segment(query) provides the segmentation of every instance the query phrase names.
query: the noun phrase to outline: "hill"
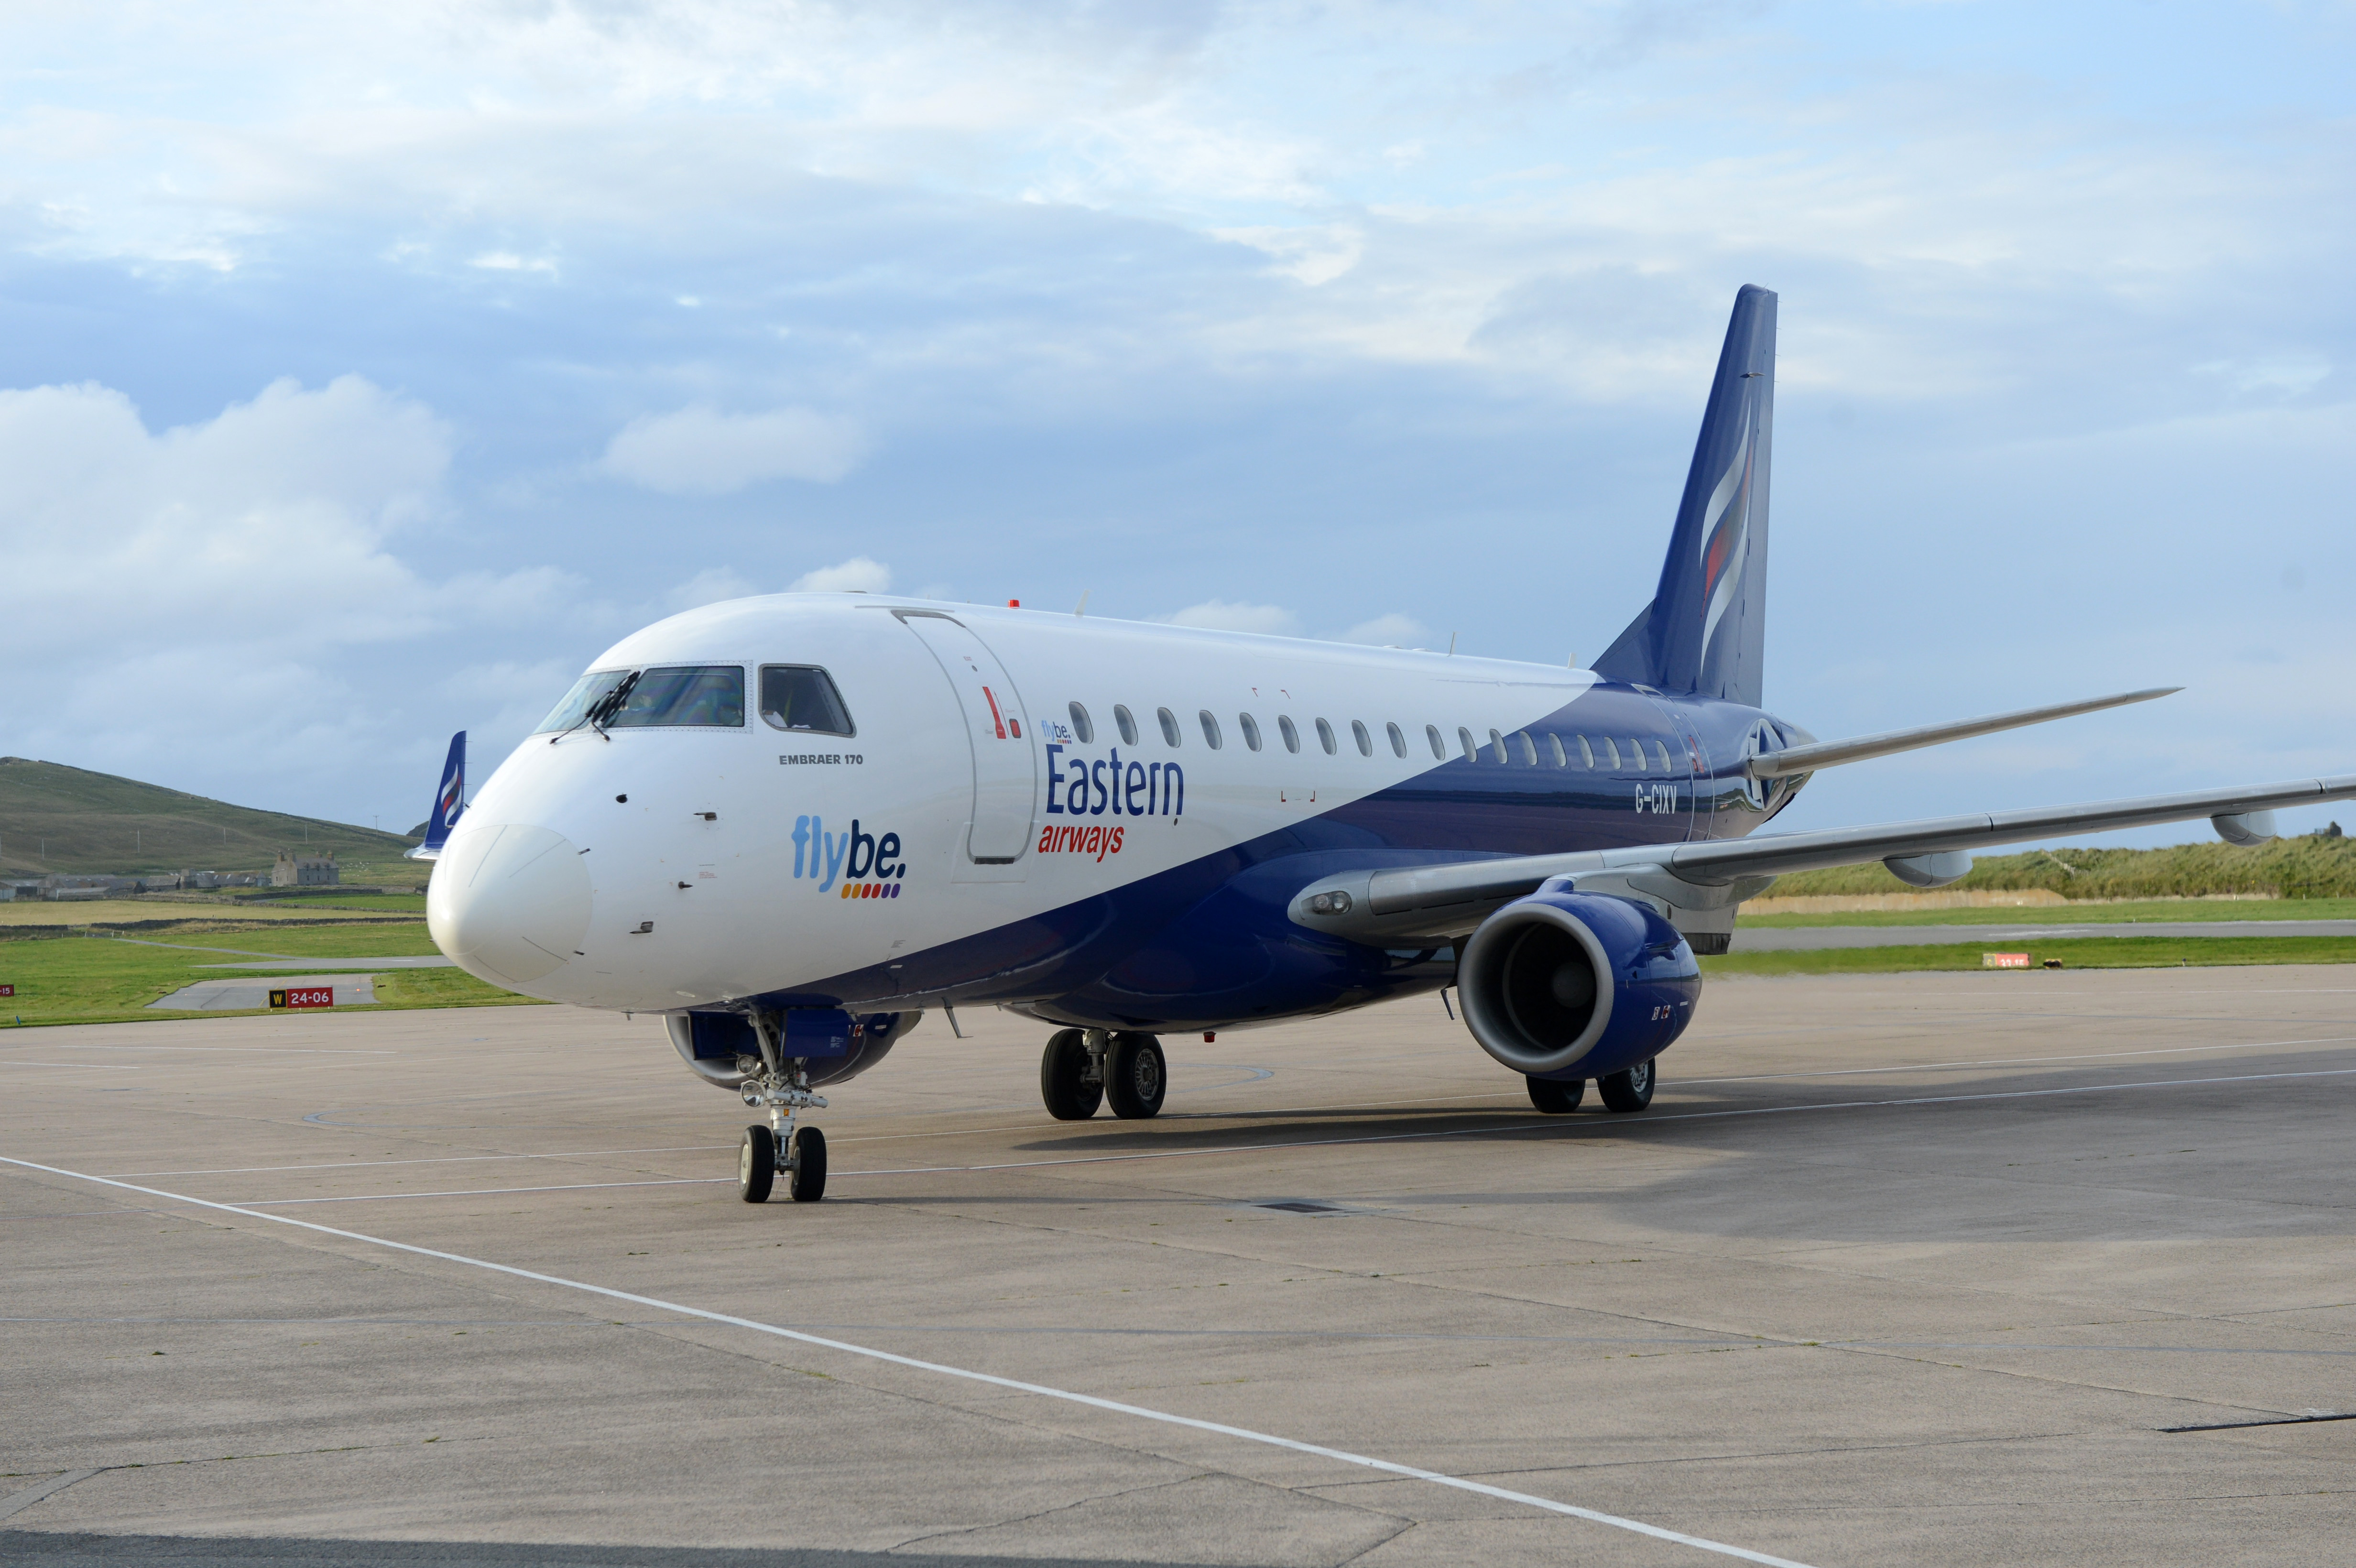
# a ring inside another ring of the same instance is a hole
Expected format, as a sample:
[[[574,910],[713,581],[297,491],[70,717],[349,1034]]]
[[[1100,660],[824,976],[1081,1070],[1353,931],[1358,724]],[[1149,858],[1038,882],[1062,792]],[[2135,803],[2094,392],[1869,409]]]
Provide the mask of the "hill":
[[[2314,833],[2244,848],[2216,841],[2145,849],[2085,848],[1978,858],[1970,874],[1951,887],[1956,891],[2048,889],[2070,900],[2160,899],[2236,893],[2294,899],[2356,897],[2356,838]],[[1771,891],[1775,897],[1901,893],[1912,891],[1879,863],[1785,876]]]
[[[0,875],[36,876],[53,871],[125,874],[197,869],[230,872],[268,870],[281,848],[337,855],[348,882],[416,881],[423,868],[401,858],[412,838],[343,824],[244,807],[141,782],[42,761],[0,756]]]

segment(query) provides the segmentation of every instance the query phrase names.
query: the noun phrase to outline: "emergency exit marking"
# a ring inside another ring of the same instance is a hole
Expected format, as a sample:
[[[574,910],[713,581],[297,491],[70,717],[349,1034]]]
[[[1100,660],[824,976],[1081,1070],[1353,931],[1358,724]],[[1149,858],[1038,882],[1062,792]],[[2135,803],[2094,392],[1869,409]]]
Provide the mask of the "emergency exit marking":
[[[273,1009],[329,1008],[335,1005],[332,987],[297,988],[273,989],[269,992],[269,1007]]]

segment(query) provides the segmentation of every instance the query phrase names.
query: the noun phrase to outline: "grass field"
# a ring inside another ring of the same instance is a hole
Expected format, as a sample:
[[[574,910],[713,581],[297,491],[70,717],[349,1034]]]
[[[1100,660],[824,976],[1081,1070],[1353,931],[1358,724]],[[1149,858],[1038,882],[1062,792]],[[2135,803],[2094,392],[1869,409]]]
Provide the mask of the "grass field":
[[[2127,968],[2269,965],[2356,965],[2356,937],[2235,937],[2221,938],[2121,937],[2019,941],[2011,949],[2029,952],[2036,965],[2058,958],[2065,968]],[[1783,975],[1884,974],[1921,971],[1983,971],[1982,949],[1971,944],[1942,944],[1733,954],[1699,959],[1704,975]]]
[[[263,956],[288,955],[298,959],[425,955],[435,952],[421,921],[382,925],[273,925],[262,930],[217,933],[169,933],[164,938],[60,937],[0,943],[0,982],[16,986],[14,999],[0,999],[0,1027],[181,1018],[248,1016],[232,1011],[196,1013],[149,1009],[148,1004],[194,981],[268,973],[204,967]],[[498,989],[455,969],[386,970],[377,981],[378,1007],[339,1010],[521,1004],[533,1000]]]
[[[1940,909],[1740,915],[1740,927],[1765,929],[1842,926],[2104,924],[2146,922],[2217,922],[2356,919],[2356,899],[2211,900],[2183,899],[2125,902]]]
[[[398,909],[289,908],[268,904],[248,906],[142,900],[105,900],[82,902],[0,901],[0,939],[13,927],[145,927],[152,930],[172,925],[192,928],[207,926],[319,923],[342,920],[363,923],[375,919],[387,924],[404,923],[416,917]]]
[[[237,901],[241,909],[266,909],[274,912],[297,913],[312,911],[337,910],[403,912],[423,915],[426,903],[423,891],[412,892],[360,892],[240,897]]]

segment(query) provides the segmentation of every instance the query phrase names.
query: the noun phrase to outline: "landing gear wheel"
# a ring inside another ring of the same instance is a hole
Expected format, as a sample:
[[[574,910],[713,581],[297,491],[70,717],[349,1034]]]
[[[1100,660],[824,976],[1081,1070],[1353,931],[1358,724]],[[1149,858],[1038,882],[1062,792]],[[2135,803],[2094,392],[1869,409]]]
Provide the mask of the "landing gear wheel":
[[[1085,1082],[1091,1061],[1081,1029],[1066,1029],[1050,1037],[1042,1058],[1041,1090],[1044,1104],[1051,1115],[1059,1120],[1082,1120],[1093,1117],[1104,1095],[1102,1084]]]
[[[1607,1110],[1615,1113],[1631,1113],[1644,1111],[1652,1101],[1656,1077],[1655,1062],[1648,1061],[1625,1071],[1600,1078],[1596,1081],[1601,1099]]]
[[[1116,1116],[1124,1119],[1149,1119],[1160,1112],[1166,1092],[1166,1063],[1157,1038],[1150,1034],[1120,1033],[1114,1035],[1106,1057],[1105,1094]]]
[[[1575,1111],[1583,1100],[1585,1080],[1560,1081],[1527,1076],[1526,1080],[1531,1103],[1539,1112],[1551,1115],[1566,1115]]]
[[[755,1123],[746,1128],[740,1148],[738,1179],[741,1197],[744,1202],[755,1204],[766,1202],[771,1194],[776,1169],[776,1143],[771,1128]]]
[[[826,1144],[822,1130],[814,1126],[805,1126],[795,1132],[791,1147],[793,1156],[789,1170],[789,1195],[795,1202],[815,1202],[822,1198],[826,1184],[828,1166]]]

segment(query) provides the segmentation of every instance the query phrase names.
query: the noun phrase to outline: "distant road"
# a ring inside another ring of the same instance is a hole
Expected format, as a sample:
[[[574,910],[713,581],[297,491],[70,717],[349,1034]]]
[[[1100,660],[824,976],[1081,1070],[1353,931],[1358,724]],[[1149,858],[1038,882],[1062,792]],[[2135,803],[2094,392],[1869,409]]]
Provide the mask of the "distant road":
[[[2325,936],[2356,937],[2356,920],[2122,923],[2095,924],[1854,926],[1738,928],[1732,948],[1739,953],[1943,944],[1980,944],[1990,948],[2019,947],[2059,939],[2148,937],[2181,938]]]

